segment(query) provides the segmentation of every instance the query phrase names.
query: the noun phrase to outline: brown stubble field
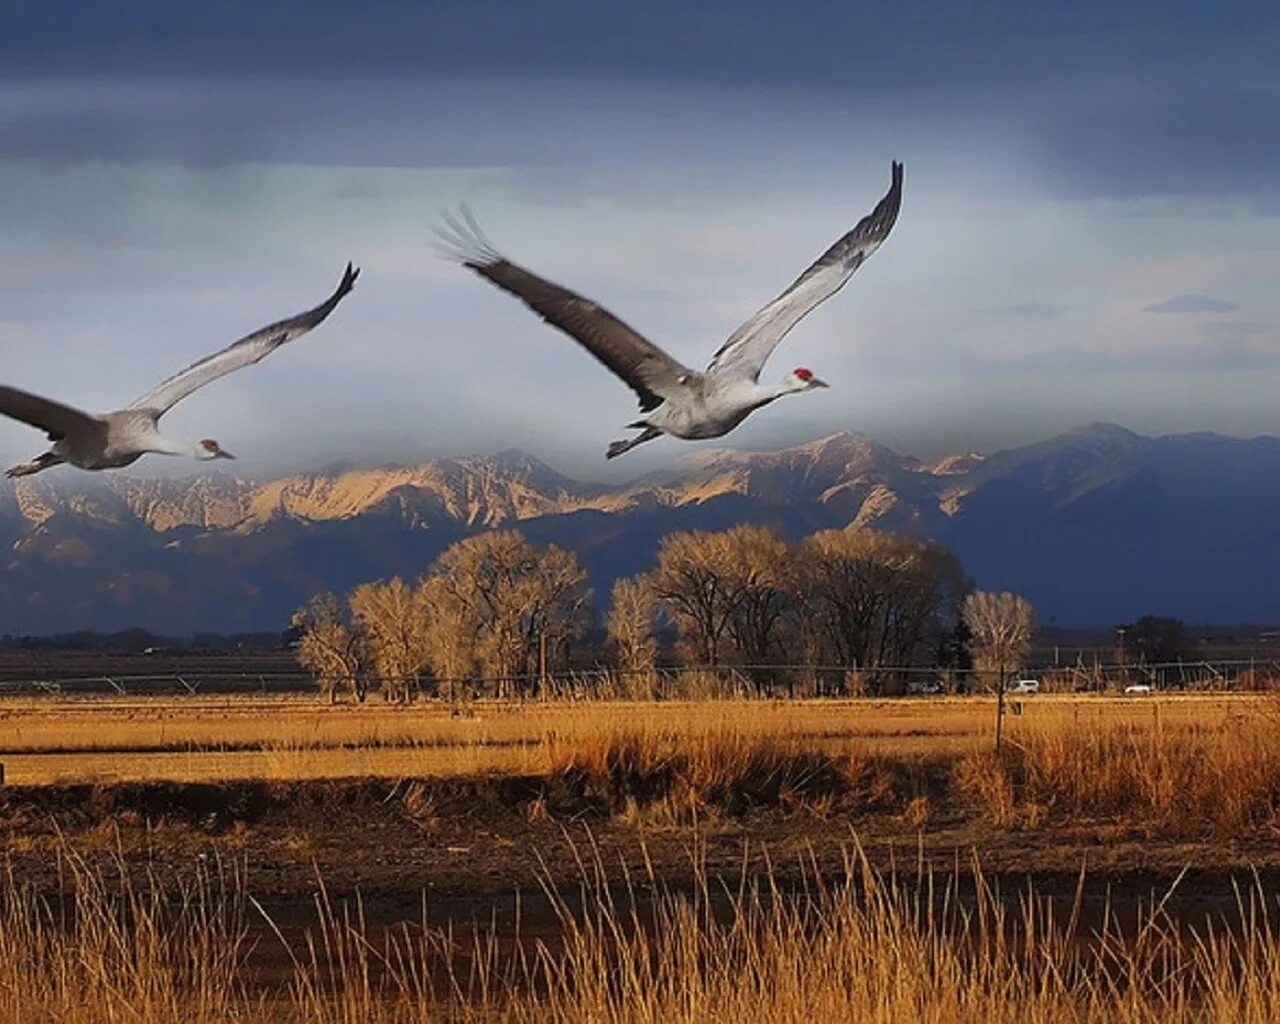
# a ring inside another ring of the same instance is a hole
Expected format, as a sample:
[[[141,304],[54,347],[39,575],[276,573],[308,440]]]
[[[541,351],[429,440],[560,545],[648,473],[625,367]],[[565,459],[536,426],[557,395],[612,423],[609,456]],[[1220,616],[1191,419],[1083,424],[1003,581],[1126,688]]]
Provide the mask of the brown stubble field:
[[[0,889],[0,947],[39,947],[0,978],[0,1010],[41,1019],[20,996],[38,983],[22,964],[66,962],[40,997],[52,1020],[217,1020],[268,1000],[281,1021],[470,1019],[709,1020],[769,1005],[765,1020],[890,1019],[913,1001],[931,1020],[1269,1020],[1280,1007],[1280,939],[1273,930],[1280,865],[1280,702],[1269,696],[1034,696],[1006,719],[1005,750],[993,753],[994,701],[988,697],[829,701],[557,702],[331,706],[307,698],[25,699],[0,703],[0,757],[6,768],[0,835],[10,874]],[[67,1005],[117,1000],[100,976],[145,971],[127,1005],[147,1011],[76,1016]],[[64,906],[69,885],[99,933],[50,933],[38,906]],[[800,983],[796,971],[817,962],[832,984]],[[132,944],[146,954],[111,966],[112,950]],[[653,976],[653,963],[666,958],[678,973]],[[186,1004],[193,986],[204,993],[204,1010]],[[120,900],[135,900],[120,936]]]

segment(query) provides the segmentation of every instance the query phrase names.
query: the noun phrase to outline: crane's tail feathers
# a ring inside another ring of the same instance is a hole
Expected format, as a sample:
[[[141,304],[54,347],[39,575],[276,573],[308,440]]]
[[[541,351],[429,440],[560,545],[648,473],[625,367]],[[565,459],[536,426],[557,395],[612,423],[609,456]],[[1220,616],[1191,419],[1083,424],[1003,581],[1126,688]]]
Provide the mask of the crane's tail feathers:
[[[624,454],[638,445],[662,436],[663,431],[647,425],[641,434],[629,439],[612,442],[607,449],[606,458],[610,460]]]
[[[462,203],[458,216],[446,210],[442,214],[442,223],[434,226],[433,231],[438,240],[434,247],[443,257],[467,266],[487,267],[503,261],[503,257],[485,234],[468,207]]]
[[[16,478],[35,474],[64,462],[65,460],[51,452],[42,455],[28,462],[15,465],[6,470],[5,477]]]

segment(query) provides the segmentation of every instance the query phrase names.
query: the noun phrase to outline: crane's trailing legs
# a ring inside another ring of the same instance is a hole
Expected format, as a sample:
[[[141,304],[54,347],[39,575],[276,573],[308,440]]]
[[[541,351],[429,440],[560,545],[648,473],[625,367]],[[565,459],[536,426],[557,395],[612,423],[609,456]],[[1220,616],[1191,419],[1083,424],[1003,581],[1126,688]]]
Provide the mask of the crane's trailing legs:
[[[30,461],[13,466],[7,470],[5,475],[10,478],[14,478],[36,474],[44,470],[63,463],[65,459],[53,452],[46,452]]]
[[[606,455],[607,459],[613,459],[625,453],[638,445],[662,436],[664,432],[651,426],[645,425],[644,431],[632,438],[613,442],[609,445]]]

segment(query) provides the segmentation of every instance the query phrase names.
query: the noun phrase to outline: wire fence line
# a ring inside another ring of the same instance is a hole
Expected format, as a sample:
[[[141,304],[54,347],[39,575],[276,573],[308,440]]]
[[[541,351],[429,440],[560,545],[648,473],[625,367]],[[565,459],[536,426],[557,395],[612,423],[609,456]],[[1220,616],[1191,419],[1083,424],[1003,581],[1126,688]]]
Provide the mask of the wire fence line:
[[[661,666],[648,671],[593,667],[514,675],[456,678],[412,677],[387,680],[374,677],[358,680],[371,692],[388,685],[423,700],[442,695],[472,697],[496,696],[515,699],[586,698],[643,694],[659,699],[690,695],[750,697],[938,696],[996,692],[998,672],[933,666],[743,664],[708,666]],[[1149,687],[1153,690],[1213,692],[1280,689],[1280,660],[1237,659],[1209,661],[1153,663],[1105,663],[1030,667],[1005,672],[1006,687],[1017,689],[1021,680],[1034,680],[1040,692],[1119,692],[1128,687]],[[41,670],[0,681],[0,695],[179,696],[254,694],[316,694],[319,688],[316,678],[300,667],[295,671],[218,671],[64,675]],[[357,680],[342,678],[328,680],[340,690],[350,689]]]

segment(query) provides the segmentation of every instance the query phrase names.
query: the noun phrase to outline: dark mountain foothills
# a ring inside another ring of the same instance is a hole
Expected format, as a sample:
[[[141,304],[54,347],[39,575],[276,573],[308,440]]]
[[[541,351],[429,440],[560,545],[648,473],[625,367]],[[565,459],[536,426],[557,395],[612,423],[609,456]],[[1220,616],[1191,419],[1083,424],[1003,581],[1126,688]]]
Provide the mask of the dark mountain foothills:
[[[445,547],[468,534],[497,527],[518,527],[535,543],[553,542],[577,552],[602,596],[616,577],[649,567],[663,534],[682,529],[722,529],[741,522],[763,523],[794,539],[817,529],[867,527],[939,540],[956,552],[979,588],[1015,590],[1033,600],[1045,625],[1102,625],[1154,612],[1200,621],[1270,620],[1280,606],[1280,562],[1273,554],[1280,529],[1280,438],[1239,440],[1206,433],[1148,438],[1111,424],[1093,424],[1043,442],[990,455],[959,454],[928,463],[903,456],[865,436],[846,432],[780,451],[702,450],[669,469],[616,487],[574,481],[525,453],[438,460],[411,467],[356,469],[254,482],[216,474],[176,480],[62,470],[0,486],[0,634],[37,634],[141,626],[165,634],[278,630],[312,593],[394,575],[416,578]]]

